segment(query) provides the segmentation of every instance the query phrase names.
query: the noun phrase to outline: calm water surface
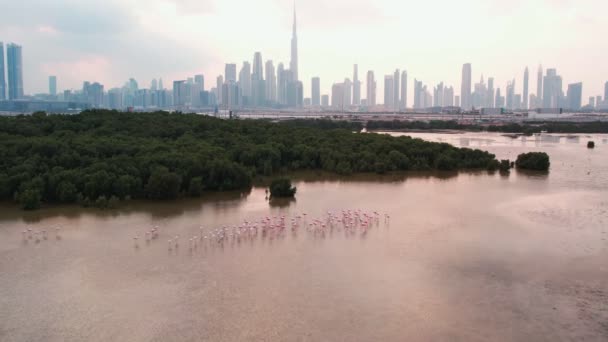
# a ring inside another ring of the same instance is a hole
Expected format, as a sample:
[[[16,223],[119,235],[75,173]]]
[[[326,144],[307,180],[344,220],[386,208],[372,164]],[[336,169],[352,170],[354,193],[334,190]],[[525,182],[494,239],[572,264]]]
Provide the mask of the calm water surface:
[[[608,135],[510,138],[495,134],[465,133],[461,134],[410,134],[424,139],[491,151],[501,158],[515,159],[520,152],[545,150],[551,157],[552,166],[549,175],[513,172],[509,175],[478,173],[378,177],[374,176],[319,180],[311,177],[298,181],[297,202],[272,206],[265,200],[264,189],[255,188],[248,194],[230,194],[201,200],[151,204],[134,203],[116,212],[103,212],[73,208],[54,208],[28,214],[8,207],[0,210],[0,341],[488,341],[608,341]],[[199,234],[199,225],[210,230],[270,216],[308,214],[308,220],[345,209],[357,209],[391,215],[387,225],[383,220],[365,235],[337,231],[323,236],[301,231],[280,236],[269,236],[189,250],[187,238]],[[23,242],[21,232],[27,228],[50,231],[48,240]],[[161,238],[146,244],[143,233],[158,224]],[[168,251],[167,240],[180,234],[181,248]],[[587,140],[596,140],[596,150],[586,149]],[[139,249],[134,247],[133,237],[140,233]],[[50,230],[60,225],[60,239]]]

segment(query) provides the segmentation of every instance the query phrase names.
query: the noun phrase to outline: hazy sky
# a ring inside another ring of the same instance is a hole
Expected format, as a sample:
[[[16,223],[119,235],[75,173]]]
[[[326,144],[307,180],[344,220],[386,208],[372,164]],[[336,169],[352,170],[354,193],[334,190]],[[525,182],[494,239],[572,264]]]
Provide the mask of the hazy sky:
[[[329,94],[331,84],[352,76],[352,64],[359,63],[360,77],[364,82],[367,70],[375,70],[378,86],[378,100],[383,101],[383,77],[398,68],[408,70],[410,81],[409,106],[412,102],[413,78],[421,80],[431,88],[441,81],[454,86],[456,95],[460,93],[460,76],[463,63],[472,62],[474,83],[482,76],[494,76],[503,93],[507,81],[516,79],[516,92],[521,93],[524,66],[530,66],[530,93],[536,93],[536,73],[539,62],[545,67],[555,67],[564,78],[564,92],[568,83],[583,81],[583,104],[591,96],[603,94],[603,85],[608,79],[608,25],[605,21],[608,5],[607,0],[414,0],[301,0],[297,2],[300,61],[300,78],[304,81],[305,96],[310,96],[310,77],[321,76],[322,93]],[[171,87],[172,81],[201,73],[205,75],[207,89],[214,85],[216,76],[223,73],[225,63],[252,62],[254,51],[261,51],[264,59],[289,64],[293,0],[0,0],[0,41],[17,43],[23,46],[25,93],[47,92],[47,75],[57,75],[59,89],[80,88],[84,80],[101,82],[108,88],[121,85],[130,77],[137,78],[141,87],[148,87],[152,78],[163,77],[165,87]]]

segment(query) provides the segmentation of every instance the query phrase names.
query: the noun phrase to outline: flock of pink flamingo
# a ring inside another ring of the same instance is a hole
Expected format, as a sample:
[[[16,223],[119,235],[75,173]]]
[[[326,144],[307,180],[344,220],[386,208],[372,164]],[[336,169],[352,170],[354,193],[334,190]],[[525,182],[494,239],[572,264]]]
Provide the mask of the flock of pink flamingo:
[[[245,220],[241,224],[233,226],[224,226],[213,229],[206,229],[201,225],[195,234],[183,239],[185,247],[192,251],[202,248],[232,244],[255,240],[259,238],[272,240],[281,238],[290,232],[295,237],[301,230],[314,237],[323,238],[334,233],[343,233],[347,236],[358,236],[365,237],[370,229],[380,226],[382,220],[385,225],[389,224],[390,218],[388,214],[381,214],[375,211],[349,210],[343,210],[336,212],[329,211],[320,218],[311,218],[307,213],[297,214],[290,218],[283,215],[279,216],[268,216],[252,221]],[[140,240],[149,244],[160,238],[160,227],[156,226],[145,232],[143,240],[139,234],[133,237],[134,247],[139,248]],[[172,251],[179,249],[182,239],[178,234],[167,240],[167,250]]]
[[[46,230],[35,230],[31,228],[27,228],[27,229],[22,231],[22,237],[24,244],[30,241],[34,241],[37,244],[41,242],[49,239],[49,235]],[[60,228],[56,226],[55,230],[55,239],[60,240],[61,238],[60,232]]]

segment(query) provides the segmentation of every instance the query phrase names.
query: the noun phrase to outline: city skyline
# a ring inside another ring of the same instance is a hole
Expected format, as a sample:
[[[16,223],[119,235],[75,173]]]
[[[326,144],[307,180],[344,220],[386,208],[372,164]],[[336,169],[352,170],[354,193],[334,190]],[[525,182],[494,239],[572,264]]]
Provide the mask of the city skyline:
[[[343,14],[350,13],[360,17],[367,13],[376,19],[394,19],[389,13],[389,8],[403,8],[403,4],[384,1],[376,3],[358,0],[349,4],[340,0],[331,5],[316,7],[321,14],[312,11],[310,2],[297,3],[300,22],[298,34],[306,38],[295,36],[295,14],[291,9],[293,3],[286,4],[273,1],[261,1],[253,5],[231,0],[230,5],[240,4],[246,8],[265,9],[278,15],[257,25],[254,32],[272,31],[261,44],[242,56],[223,54],[220,50],[233,45],[249,46],[248,40],[259,41],[256,33],[244,40],[236,40],[240,35],[230,30],[224,35],[229,38],[225,44],[219,44],[214,39],[201,45],[219,50],[216,56],[192,64],[192,70],[183,72],[162,68],[141,72],[138,64],[154,64],[154,60],[149,58],[143,63],[136,59],[126,58],[120,63],[109,58],[92,61],[51,63],[47,60],[57,57],[34,53],[45,43],[31,45],[27,42],[43,40],[61,41],[64,34],[85,23],[61,23],[55,11],[57,4],[40,4],[44,8],[50,9],[48,19],[33,15],[40,22],[28,22],[17,24],[9,19],[0,23],[0,41],[8,42],[13,41],[24,47],[24,81],[27,94],[42,93],[48,90],[48,76],[57,75],[59,90],[81,88],[84,81],[101,82],[107,89],[120,86],[132,76],[142,84],[149,84],[154,79],[163,78],[170,84],[175,80],[181,80],[196,74],[204,74],[209,81],[224,73],[225,64],[232,61],[249,60],[253,51],[260,51],[267,61],[282,62],[290,69],[293,62],[294,42],[300,55],[296,59],[298,76],[303,83],[304,97],[311,97],[311,78],[320,77],[320,95],[331,95],[332,84],[352,76],[352,65],[357,64],[361,75],[373,70],[377,78],[393,73],[397,69],[407,71],[411,78],[421,80],[429,86],[442,83],[453,86],[456,94],[460,94],[462,64],[472,63],[472,79],[477,80],[481,74],[493,78],[496,87],[505,89],[509,81],[516,79],[516,93],[523,94],[522,70],[537,64],[534,57],[516,58],[506,54],[501,60],[500,67],[488,65],[491,59],[476,54],[466,58],[454,56],[453,42],[445,42],[442,53],[434,46],[409,47],[401,54],[401,44],[391,44],[383,39],[363,44],[349,44],[351,36],[325,18],[328,11],[336,14],[337,23],[345,21],[346,27],[355,27],[354,36],[364,38],[363,29],[375,31],[379,22],[364,20],[359,23],[352,23]],[[583,98],[602,95],[607,72],[602,64],[591,67],[586,63],[573,63],[568,57],[549,53],[550,57],[544,57],[552,46],[546,46],[537,59],[550,68],[556,68],[566,84],[583,82]],[[202,4],[214,4],[208,8],[193,1],[168,1],[153,1],[150,7],[165,9],[176,18],[204,17],[210,19],[224,18],[226,7],[225,3],[201,1]],[[574,5],[567,2],[549,6],[548,1],[538,1],[535,10],[546,9],[549,17],[555,19],[558,14],[568,13],[576,17],[580,10],[594,4],[601,7],[606,5],[585,1]],[[108,28],[109,9],[128,7],[110,1],[92,16],[92,22],[101,21],[99,29],[90,28],[82,35],[93,36]],[[180,68],[182,55],[193,52],[193,46],[186,46],[181,54],[170,51],[175,68]],[[515,16],[522,15],[519,7],[532,5],[513,4],[513,8],[490,7],[484,10],[512,11]],[[330,42],[317,39],[320,31],[334,38],[343,38]],[[10,2],[5,13],[19,11],[21,4]],[[384,96],[384,82],[377,82],[376,96]],[[80,5],[61,8],[69,12],[85,11]],[[63,44],[53,48],[71,51],[76,47]],[[458,13],[474,5],[472,1],[465,1]],[[128,70],[118,73],[121,64],[132,66],[132,73]],[[414,98],[413,86],[409,84],[407,98]],[[593,53],[605,56],[606,52],[600,46]],[[378,43],[380,48],[371,54],[367,50]],[[475,42],[484,48],[488,42]],[[528,88],[535,89],[534,78]],[[491,52],[504,54],[508,49]],[[368,89],[364,78],[361,88]],[[265,11],[259,18],[268,19]],[[429,62],[420,64],[421,57]],[[333,53],[319,53],[315,51],[329,51]],[[186,15],[186,9],[194,10]],[[575,59],[577,54],[568,54]],[[492,50],[490,46],[481,50]],[[26,38],[19,41],[19,35]],[[288,39],[292,41],[290,50]],[[592,19],[588,24],[595,25]],[[118,31],[126,29],[119,26]],[[557,57],[565,59],[558,62]]]

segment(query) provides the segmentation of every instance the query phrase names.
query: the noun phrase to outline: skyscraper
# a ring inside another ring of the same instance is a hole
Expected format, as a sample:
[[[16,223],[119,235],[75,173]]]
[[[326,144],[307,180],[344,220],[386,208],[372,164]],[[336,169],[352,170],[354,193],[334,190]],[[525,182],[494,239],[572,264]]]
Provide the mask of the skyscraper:
[[[542,107],[543,101],[542,99],[543,95],[543,70],[542,65],[539,65],[538,73],[537,78],[537,90],[536,95],[537,103],[534,105],[539,108]]]
[[[470,63],[468,63],[463,65],[462,72],[461,95],[460,100],[461,98],[461,106],[464,110],[468,110],[472,108],[471,103],[471,96],[472,74],[472,68]]]
[[[453,87],[444,87],[444,91],[443,106],[445,107],[449,107],[454,106],[454,91]]]
[[[394,80],[392,75],[385,75],[384,84],[384,107],[386,111],[390,111],[394,109]]]
[[[225,67],[225,76],[224,74],[225,79],[224,79],[226,83],[234,82],[238,81],[237,80],[236,64],[226,64]]]
[[[5,71],[4,48],[4,46],[2,42],[0,42],[0,101],[6,99],[6,90]]]
[[[353,84],[353,105],[357,106],[360,105],[361,101],[361,83],[358,77],[358,65],[356,64],[354,65]]]
[[[366,100],[369,107],[377,105],[376,104],[376,83],[375,79],[374,72],[370,70],[367,74],[367,84],[366,82],[367,90],[366,95],[367,99]]]
[[[398,111],[400,106],[400,70],[398,69],[394,72],[393,79],[394,83],[393,88],[394,95],[393,96],[393,108],[391,108],[395,111]]]
[[[204,91],[204,75],[200,74],[194,76],[194,83],[191,87],[191,102],[193,106],[201,107],[200,106],[204,104],[203,103],[202,98],[202,94]]]
[[[529,71],[527,66],[525,69],[524,75],[523,94],[523,109],[526,110],[529,108],[528,102],[529,94]]]
[[[293,28],[291,44],[291,54],[290,69],[293,75],[293,81],[299,81],[298,64],[298,47],[297,40],[296,19],[296,15],[295,2],[294,5],[294,9]]]
[[[239,81],[238,81],[241,92],[243,104],[245,106],[250,105],[251,97],[252,80],[251,79],[251,64],[245,60],[239,73]]]
[[[343,101],[344,99],[344,92],[343,83],[335,83],[332,87],[331,102],[331,106],[336,109],[341,110],[343,109],[344,105]]]
[[[488,87],[486,100],[486,104],[485,106],[489,108],[494,108],[494,98],[495,94],[494,83],[494,79],[495,78],[492,77],[488,78]]]
[[[605,84],[604,95],[604,103],[605,101],[608,105],[608,80]]]
[[[422,83],[421,81],[417,81],[417,79],[414,79],[414,104],[413,108],[416,109],[422,108],[421,107],[421,103],[420,94],[422,87]]]
[[[322,95],[321,100],[321,106],[324,107],[328,107],[329,105],[329,95]]]
[[[8,91],[8,99],[10,100],[19,99],[23,98],[24,92],[23,86],[22,53],[22,47],[18,45],[12,43],[7,45],[7,57]]]
[[[543,81],[543,108],[559,108],[562,95],[563,95],[562,80],[561,76],[557,75],[556,69],[547,69],[546,74]]]
[[[515,92],[515,80],[511,81],[513,82],[508,82],[506,90],[506,108],[509,109],[515,109],[515,98],[514,100]]]
[[[252,81],[256,81],[263,80],[263,65],[261,52],[255,52],[254,57],[252,75]]]
[[[582,106],[582,83],[578,82],[580,83],[569,84],[568,86],[567,95],[568,105],[568,109],[575,111],[579,110]]]
[[[265,84],[266,88],[266,99],[271,103],[275,103],[277,99],[277,93],[276,89],[277,89],[276,75],[274,65],[272,60],[267,61],[265,66],[266,70]]]
[[[408,78],[407,71],[404,70],[401,74],[401,91],[400,106],[400,110],[405,110],[407,107],[407,90],[408,92],[407,80]]]
[[[318,77],[313,77],[311,83],[312,87],[311,91],[312,97],[312,106],[320,106],[320,78]]]
[[[343,85],[343,89],[344,97],[343,103],[345,107],[350,107],[352,104],[352,83],[350,79],[346,78],[344,81]]]
[[[56,96],[57,94],[57,80],[56,76],[49,76],[49,94],[52,96]]]
[[[266,92],[264,79],[263,68],[262,56],[260,52],[255,52],[254,56],[252,78],[252,105],[256,106],[260,106],[265,105],[266,98],[265,93]]]
[[[287,103],[287,92],[286,94],[287,88],[287,74],[283,63],[279,63],[277,69],[277,97],[278,103],[282,105],[286,105]]]
[[[443,107],[444,91],[444,85],[442,81],[441,83],[436,86],[433,91],[433,106],[436,107]]]
[[[221,75],[217,77],[216,82],[216,92],[217,92],[216,96],[217,100],[217,105],[222,104],[222,99],[223,97],[222,90],[224,82],[223,77]],[[175,82],[174,84],[174,92],[175,90]]]
[[[186,81],[182,80],[180,81],[174,81],[173,84],[173,102],[175,107],[185,106],[186,100],[184,94],[186,90]]]

